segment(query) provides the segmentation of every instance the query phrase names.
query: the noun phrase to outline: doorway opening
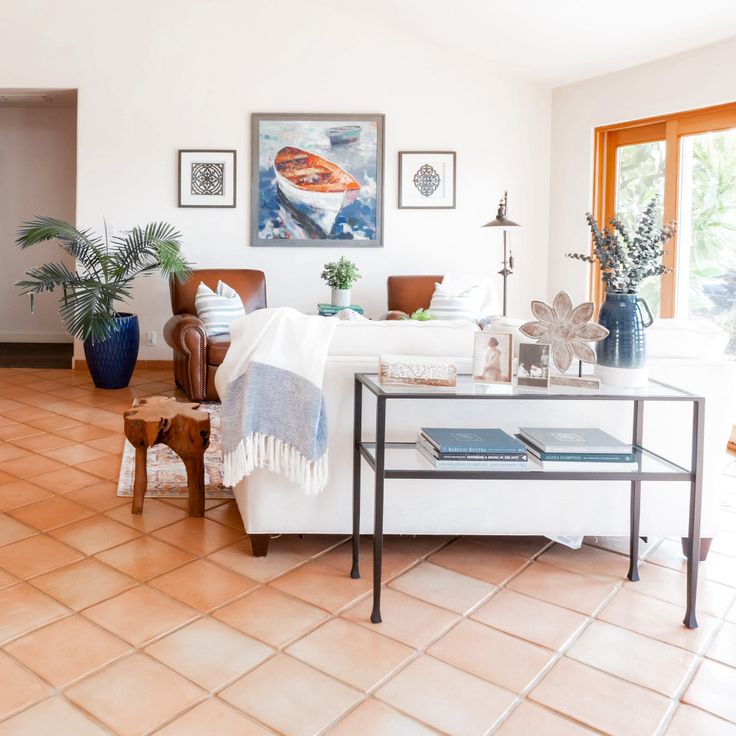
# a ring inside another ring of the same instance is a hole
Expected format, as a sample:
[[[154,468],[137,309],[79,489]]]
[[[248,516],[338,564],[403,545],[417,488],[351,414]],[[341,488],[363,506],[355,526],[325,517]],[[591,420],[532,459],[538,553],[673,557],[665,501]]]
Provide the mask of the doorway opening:
[[[20,225],[38,215],[50,216],[75,224],[76,217],[77,91],[70,89],[0,89],[0,242],[5,243],[0,271],[0,367],[39,368],[72,368],[73,340],[66,333],[58,316],[56,295],[36,300],[32,313],[29,296],[22,296],[15,283],[23,278],[27,270],[47,261],[61,262],[73,269],[75,260],[51,241],[23,251],[14,244]]]

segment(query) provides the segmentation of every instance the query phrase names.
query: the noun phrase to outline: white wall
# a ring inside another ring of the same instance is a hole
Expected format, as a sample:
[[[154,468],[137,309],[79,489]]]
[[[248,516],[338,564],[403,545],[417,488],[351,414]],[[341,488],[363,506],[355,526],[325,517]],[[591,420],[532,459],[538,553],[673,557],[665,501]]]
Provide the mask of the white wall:
[[[330,293],[318,278],[322,264],[344,252],[357,261],[364,275],[353,295],[375,317],[385,308],[385,278],[391,273],[432,273],[462,267],[495,274],[501,259],[500,234],[479,227],[495,215],[497,198],[508,187],[511,217],[525,226],[512,237],[518,272],[511,278],[510,312],[527,312],[530,298],[545,295],[548,227],[550,92],[479,66],[479,62],[419,42],[391,27],[389,18],[377,17],[373,7],[335,2],[212,0],[130,0],[124,4],[95,0],[67,0],[62,4],[30,0],[5,5],[0,58],[4,87],[78,87],[78,223],[84,226],[101,226],[102,216],[119,229],[153,220],[169,220],[183,231],[186,254],[201,267],[254,267],[266,271],[269,303],[311,310]],[[251,112],[361,112],[386,113],[385,248],[249,248],[249,117]],[[237,148],[238,200],[233,210],[177,209],[177,148]],[[397,210],[397,151],[404,149],[458,150],[457,209],[448,211]],[[141,316],[141,332],[160,329],[170,313],[166,286],[154,278],[137,287],[134,308]],[[140,358],[167,358],[171,352],[161,344],[156,348],[141,348]],[[26,52],[32,34],[33,54]]]
[[[590,239],[584,215],[593,207],[593,133],[594,127],[729,102],[736,100],[736,76],[733,72],[736,55],[736,38],[723,42],[615,73],[555,89],[552,94],[552,133],[549,273],[548,290],[552,294],[565,287],[577,300],[587,297],[589,284],[587,268],[583,264],[565,259],[564,254],[571,251],[589,252]]]
[[[26,269],[50,260],[73,263],[73,259],[53,243],[42,244],[23,251],[14,244],[19,225],[36,215],[43,214],[74,222],[75,215],[76,131],[76,110],[67,108],[51,109],[0,107],[0,242],[3,248],[0,270],[0,342],[70,342],[58,318],[56,298],[37,298],[34,313],[30,313],[29,296],[22,296],[14,283],[24,278]]]

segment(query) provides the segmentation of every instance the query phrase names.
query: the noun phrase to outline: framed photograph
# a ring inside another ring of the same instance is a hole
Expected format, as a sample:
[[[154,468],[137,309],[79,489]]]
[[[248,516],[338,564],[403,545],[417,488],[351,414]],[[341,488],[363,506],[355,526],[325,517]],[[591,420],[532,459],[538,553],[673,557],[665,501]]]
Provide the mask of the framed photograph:
[[[453,209],[456,205],[456,153],[452,151],[400,151],[399,156],[399,208],[408,209]]]
[[[530,344],[522,342],[519,346],[519,353],[517,375],[518,386],[524,387],[549,388],[550,382],[550,345],[543,343]]]
[[[377,114],[256,114],[251,115],[251,246],[354,246],[375,247],[383,245],[383,194],[384,116]]]
[[[512,384],[513,334],[488,331],[483,331],[475,334],[474,341],[473,380],[480,383],[503,384]]]
[[[236,150],[179,150],[179,207],[236,207]]]

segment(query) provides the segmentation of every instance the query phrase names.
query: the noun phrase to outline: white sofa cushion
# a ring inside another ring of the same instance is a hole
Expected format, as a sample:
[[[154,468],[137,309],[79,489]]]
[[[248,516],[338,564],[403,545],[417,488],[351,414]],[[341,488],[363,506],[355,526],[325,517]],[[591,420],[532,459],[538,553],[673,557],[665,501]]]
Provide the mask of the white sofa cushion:
[[[339,322],[331,343],[329,351],[331,356],[373,356],[377,359],[380,354],[407,354],[471,358],[473,353],[474,335],[478,330],[476,325],[462,321],[451,321],[435,320],[424,322],[413,320],[389,320],[385,321],[349,321]]]
[[[479,286],[472,286],[457,292],[449,290],[442,284],[435,284],[435,290],[429,306],[429,314],[433,319],[456,320],[463,320],[469,322],[477,322],[481,315],[480,311],[483,295]]]

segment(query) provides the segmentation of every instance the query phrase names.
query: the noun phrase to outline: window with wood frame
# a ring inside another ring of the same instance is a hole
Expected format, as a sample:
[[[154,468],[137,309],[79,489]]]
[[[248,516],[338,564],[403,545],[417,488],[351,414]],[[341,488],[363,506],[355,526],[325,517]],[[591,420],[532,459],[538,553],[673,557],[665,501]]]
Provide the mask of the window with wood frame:
[[[656,195],[660,204],[659,215],[661,222],[677,221],[677,237],[668,244],[663,263],[673,270],[658,279],[651,279],[642,286],[642,292],[656,317],[709,318],[730,331],[736,329],[736,102],[725,105],[598,128],[595,132],[594,214],[600,224],[617,215],[626,225],[633,226],[647,203]],[[605,297],[599,271],[593,268],[591,290],[598,307]]]

